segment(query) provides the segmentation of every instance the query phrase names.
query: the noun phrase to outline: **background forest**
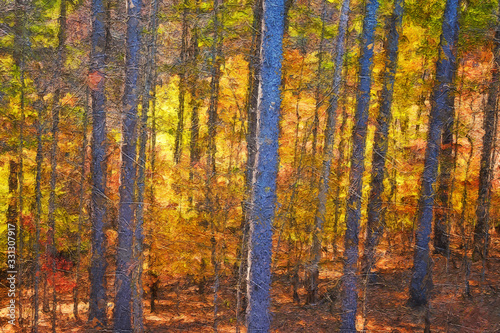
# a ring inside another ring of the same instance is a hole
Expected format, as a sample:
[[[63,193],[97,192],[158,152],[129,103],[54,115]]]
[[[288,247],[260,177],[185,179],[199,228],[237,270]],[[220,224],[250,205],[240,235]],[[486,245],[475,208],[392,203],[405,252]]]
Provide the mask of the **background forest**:
[[[500,3],[490,0],[129,0],[0,0],[0,325],[3,332],[75,332],[111,330],[115,332],[357,332],[500,332],[500,201],[497,135],[500,76]],[[15,325],[9,324],[12,299],[15,303]],[[15,295],[8,279],[15,270]]]

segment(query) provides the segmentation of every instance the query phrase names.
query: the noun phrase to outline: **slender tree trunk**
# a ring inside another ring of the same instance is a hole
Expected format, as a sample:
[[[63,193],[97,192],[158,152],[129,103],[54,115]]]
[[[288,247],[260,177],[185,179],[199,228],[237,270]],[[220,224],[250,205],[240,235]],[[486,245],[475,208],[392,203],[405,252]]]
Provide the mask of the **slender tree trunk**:
[[[257,138],[256,134],[257,124],[257,108],[260,64],[260,52],[262,41],[262,24],[263,0],[255,0],[253,8],[252,38],[252,42],[250,50],[249,64],[248,85],[246,106],[247,120],[247,134],[246,138],[247,146],[247,155],[245,179],[245,197],[243,203],[243,216],[241,229],[242,231],[242,238],[240,251],[241,257],[240,265],[238,273],[236,315],[236,331],[239,333],[240,316],[239,315],[240,309],[243,308],[242,290],[246,290],[248,261],[248,243],[250,223],[250,208],[252,181],[253,178],[256,152],[256,142]]]
[[[355,122],[352,134],[353,138],[353,148],[351,158],[351,167],[349,179],[349,191],[347,201],[346,222],[344,261],[342,284],[342,302],[341,329],[346,332],[356,332],[357,294],[357,274],[359,223],[361,215],[363,175],[364,170],[366,138],[370,97],[373,57],[374,35],[377,22],[377,11],[380,4],[377,0],[366,2],[365,16],[363,25],[361,55],[359,62],[360,70],[357,97],[357,104],[354,121]]]
[[[455,37],[458,32],[458,18],[459,0],[447,0],[443,17],[443,24],[438,61],[436,67],[436,83],[433,93],[433,100],[429,123],[429,128],[422,181],[419,218],[420,219],[416,235],[414,262],[410,287],[410,296],[409,303],[414,306],[418,306],[427,304],[430,290],[432,286],[429,247],[435,192],[434,188],[438,171],[438,164],[441,142],[441,133],[444,125],[443,118],[453,106],[450,104],[453,86],[455,54]]]
[[[492,159],[494,143],[496,139],[495,134],[498,121],[498,90],[500,86],[500,18],[498,18],[494,40],[492,77],[489,89],[487,104],[484,111],[484,119],[483,126],[484,132],[480,166],[479,181],[479,190],[477,203],[476,216],[477,222],[474,231],[474,258],[483,257],[484,259],[487,255],[486,250],[488,246],[489,220],[489,214],[491,194],[491,183],[493,172],[492,168],[494,163]]]
[[[447,254],[449,249],[449,242],[448,227],[450,216],[451,181],[453,165],[453,132],[455,112],[455,98],[454,94],[450,94],[448,104],[451,108],[448,108],[446,114],[442,116],[444,121],[441,140],[441,157],[439,161],[438,191],[436,196],[437,202],[437,206],[435,211],[434,226],[434,251],[437,253]],[[458,28],[453,38],[454,38],[454,45],[458,45]],[[457,69],[457,61],[455,60],[452,65],[453,67],[451,70],[455,73]]]
[[[65,46],[66,24],[66,0],[61,0],[60,5],[59,27],[58,38],[58,48],[55,66],[55,82],[56,86],[54,96],[52,108],[52,143],[50,155],[51,172],[48,217],[48,224],[49,228],[48,233],[47,258],[50,263],[51,269],[52,293],[52,319],[51,317],[52,332],[56,333],[56,314],[57,304],[56,281],[55,277],[56,273],[56,261],[57,251],[55,241],[55,232],[56,227],[55,222],[56,196],[55,192],[57,183],[57,162],[58,142],[59,128],[60,100],[62,85],[61,79],[65,54],[64,50]]]
[[[276,184],[278,161],[279,112],[281,103],[280,88],[282,51],[284,0],[264,0],[263,7],[262,41],[260,61],[258,92],[256,132],[256,152],[252,180],[249,222],[248,278],[247,289],[248,298],[247,319],[247,329],[249,333],[270,331],[270,312],[269,314],[271,273],[270,269],[272,250],[272,226],[276,201]]]
[[[208,145],[207,152],[208,156],[207,167],[206,192],[206,207],[208,211],[212,233],[211,244],[212,260],[212,264],[214,268],[214,317],[213,328],[216,333],[218,323],[217,319],[218,313],[218,307],[217,302],[218,298],[219,276],[219,261],[217,253],[217,242],[214,236],[217,231],[217,227],[215,224],[215,204],[212,191],[213,186],[213,182],[216,178],[216,130],[218,113],[219,91],[219,85],[221,73],[222,43],[222,25],[219,17],[222,4],[222,0],[214,0],[214,7],[213,11],[214,19],[214,27],[212,51],[212,69],[210,87],[210,98],[208,112]]]
[[[114,329],[116,333],[128,332],[132,330],[131,323],[131,283],[132,273],[140,263],[133,261],[133,231],[135,206],[133,202],[136,174],[136,147],[137,135],[136,131],[138,98],[139,93],[137,83],[138,79],[141,36],[140,31],[140,16],[142,4],[141,0],[128,0],[127,13],[127,25],[125,83],[123,102],[122,145],[121,149],[122,161],[120,180],[121,185],[119,191],[120,196],[119,211],[117,261],[116,274],[115,280],[116,290],[114,314]],[[138,240],[142,243],[142,234]]]
[[[312,132],[313,136],[312,147],[312,157],[313,165],[315,165],[317,148],[317,137],[319,125],[319,109],[323,103],[322,88],[323,90],[322,84],[323,64],[325,32],[326,11],[327,1],[323,0],[321,14],[321,20],[322,24],[321,29],[320,42],[317,56],[318,60],[318,65],[316,75],[315,104],[315,108],[313,124]],[[314,188],[314,179],[311,184]]]
[[[464,182],[464,186],[462,194],[462,201],[461,199],[462,206],[460,218],[460,225],[462,240],[462,244],[464,249],[463,260],[463,265],[465,269],[464,280],[464,294],[469,297],[471,296],[470,291],[469,279],[470,273],[470,263],[468,257],[469,240],[468,238],[466,226],[467,212],[468,207],[467,206],[468,189],[467,182]],[[474,150],[474,145],[471,136],[467,133],[467,138],[471,147],[470,150],[465,173],[465,179],[468,179],[469,172]]]
[[[15,43],[14,59],[19,70],[20,92],[20,104],[19,135],[18,158],[18,196],[17,200],[18,204],[17,224],[18,250],[18,277],[18,306],[19,316],[18,323],[23,333],[25,331],[23,307],[24,258],[24,246],[23,219],[24,199],[23,195],[24,179],[24,158],[23,154],[24,140],[25,104],[25,63],[26,43],[25,30],[27,9],[25,8],[22,0],[16,0]]]
[[[344,104],[342,115],[342,122],[340,128],[339,155],[336,169],[335,174],[337,178],[337,183],[334,196],[335,200],[335,205],[333,227],[333,237],[332,244],[335,257],[337,250],[337,243],[339,224],[340,215],[342,203],[340,199],[340,193],[342,186],[343,175],[342,174],[342,170],[344,166],[345,152],[346,147],[344,134],[346,130],[347,118],[348,118],[345,105]]]
[[[188,19],[187,15],[188,11],[188,5],[187,0],[183,1],[182,24],[181,49],[180,57],[181,67],[179,75],[179,93],[178,97],[179,103],[177,116],[178,118],[174,147],[174,160],[176,164],[180,161],[182,153],[182,136],[184,128],[184,113],[185,105],[186,83],[186,60],[187,50],[188,28]]]
[[[73,314],[77,322],[80,321],[78,312],[79,296],[78,294],[81,281],[80,271],[81,259],[81,236],[83,229],[84,218],[83,211],[85,200],[85,185],[86,169],[85,165],[86,153],[88,143],[87,136],[88,119],[89,99],[89,91],[87,87],[86,93],[83,119],[81,158],[80,194],[79,196],[78,219],[77,242],[77,255],[75,273],[75,285],[73,289],[73,299],[74,303],[73,308]]]
[[[142,113],[140,123],[139,150],[138,157],[137,201],[136,216],[136,223],[134,239],[135,241],[133,257],[138,266],[134,271],[135,275],[133,281],[135,285],[136,294],[133,300],[134,326],[134,332],[139,333],[144,332],[143,317],[143,286],[142,281],[143,263],[144,259],[142,254],[144,237],[143,233],[144,215],[144,199],[146,171],[146,154],[147,132],[148,113],[151,96],[151,91],[156,63],[155,59],[156,55],[157,25],[158,0],[153,0],[151,4],[150,23],[149,29],[151,34],[151,38],[148,42],[147,53],[147,69],[145,75],[145,82],[144,91],[142,95]]]
[[[388,146],[388,139],[389,127],[392,117],[391,111],[394,88],[395,76],[397,68],[399,39],[399,33],[401,28],[403,13],[403,0],[396,0],[394,4],[394,9],[393,14],[387,23],[387,36],[385,41],[386,59],[386,66],[382,86],[381,99],[381,105],[377,119],[377,128],[375,133],[372,164],[372,172],[371,191],[368,206],[367,235],[365,242],[364,249],[365,260],[363,273],[369,274],[372,267],[375,263],[374,259],[375,255],[375,249],[384,230],[384,226],[381,222],[381,216],[384,210],[382,199],[382,195],[384,191],[384,176],[386,157]]]
[[[191,124],[190,135],[191,133],[190,142],[190,163],[189,178],[191,185],[193,180],[195,165],[199,162],[200,156],[198,140],[199,140],[199,119],[200,97],[197,87],[198,81],[198,57],[199,53],[198,40],[198,32],[199,0],[196,0],[196,8],[195,10],[196,16],[194,20],[192,43],[190,74],[189,80],[191,99]],[[191,192],[189,200],[191,205],[193,204],[193,195]]]
[[[35,215],[35,232],[34,255],[34,267],[33,271],[34,277],[33,313],[33,322],[32,329],[33,333],[38,333],[39,309],[39,292],[40,270],[40,226],[41,222],[42,206],[41,202],[42,198],[41,187],[41,180],[43,156],[42,136],[43,130],[43,115],[44,105],[42,104],[41,97],[39,97],[34,106],[37,111],[37,118],[36,122],[37,134],[36,168],[35,183],[35,202],[36,206]]]
[[[327,121],[325,133],[324,154],[322,169],[320,178],[315,219],[315,225],[313,231],[313,242],[311,252],[312,256],[307,300],[308,303],[317,303],[317,287],[319,275],[319,262],[321,258],[322,235],[326,212],[326,204],[329,187],[329,180],[333,155],[334,138],[337,116],[337,112],[344,59],[345,47],[345,38],[350,4],[350,0],[344,0],[341,11],[337,39],[337,46],[335,58],[335,67],[332,86],[332,92],[327,111]]]
[[[89,315],[88,319],[94,328],[104,328],[107,322],[106,285],[105,273],[106,269],[104,224],[106,219],[107,212],[106,201],[106,182],[107,166],[106,153],[107,147],[106,114],[105,105],[106,101],[105,90],[107,40],[106,28],[106,11],[102,0],[92,0],[92,33],[91,42],[92,46],[90,63],[89,84],[91,90],[92,104],[92,140],[91,144],[92,150],[91,172],[92,178],[91,203],[91,216],[92,230],[91,234],[92,244],[92,249],[90,273],[90,288]]]

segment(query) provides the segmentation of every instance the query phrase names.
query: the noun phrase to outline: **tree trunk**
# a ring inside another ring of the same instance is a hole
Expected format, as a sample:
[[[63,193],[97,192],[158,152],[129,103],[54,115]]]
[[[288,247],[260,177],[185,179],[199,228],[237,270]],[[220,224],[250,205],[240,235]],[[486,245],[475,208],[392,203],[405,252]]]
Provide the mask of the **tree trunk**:
[[[198,140],[199,140],[199,110],[201,102],[200,99],[200,95],[197,88],[198,80],[198,57],[199,53],[198,40],[198,29],[199,0],[196,0],[196,16],[194,20],[192,43],[190,73],[189,80],[191,99],[191,124],[190,135],[191,133],[190,142],[190,163],[189,178],[191,185],[194,177],[194,171],[195,165],[199,162],[200,156]],[[193,203],[193,194],[190,193],[189,201],[192,206]]]
[[[380,4],[377,0],[366,2],[365,16],[363,25],[361,55],[359,62],[360,70],[357,97],[357,104],[352,135],[353,139],[353,148],[351,158],[351,167],[349,179],[349,191],[347,201],[344,261],[342,284],[342,302],[341,329],[346,332],[356,332],[357,294],[357,288],[356,284],[357,274],[359,224],[361,212],[361,205],[364,165],[364,161],[370,97],[373,57],[374,35],[377,22],[377,11]]]
[[[217,323],[218,309],[217,302],[218,298],[219,276],[219,261],[217,253],[217,242],[214,236],[217,231],[217,227],[215,224],[215,204],[212,191],[216,177],[216,130],[218,113],[219,91],[219,87],[221,72],[220,68],[222,55],[222,25],[219,17],[222,4],[221,0],[214,0],[214,7],[213,12],[214,26],[212,52],[212,69],[210,85],[210,98],[208,110],[208,136],[207,159],[206,198],[206,207],[212,234],[211,243],[211,259],[214,270],[214,316],[213,329],[217,333]]]
[[[317,56],[318,60],[318,65],[316,75],[315,104],[315,108],[313,124],[312,132],[313,136],[312,147],[312,157],[313,165],[315,165],[316,158],[317,144],[317,138],[319,123],[319,110],[323,102],[322,86],[322,82],[324,47],[324,43],[326,12],[327,1],[323,0],[321,14],[321,31],[319,48]],[[314,179],[312,182],[314,188]]]
[[[248,242],[250,223],[250,207],[252,183],[254,172],[256,150],[257,109],[260,62],[260,53],[262,41],[262,24],[263,0],[256,0],[253,7],[252,42],[250,50],[249,63],[248,85],[246,106],[247,118],[247,134],[246,138],[247,144],[247,155],[245,179],[245,197],[243,203],[243,216],[241,228],[242,234],[242,238],[240,251],[241,255],[241,260],[238,273],[236,315],[236,331],[239,333],[239,326],[240,322],[239,311],[243,308],[242,291],[246,289],[247,279],[248,255],[249,246]]]
[[[434,250],[436,253],[447,254],[449,249],[449,242],[448,227],[450,215],[451,181],[453,165],[453,132],[455,112],[455,98],[454,94],[450,94],[448,104],[450,107],[446,109],[446,114],[443,114],[443,127],[441,141],[441,157],[439,161],[438,191],[436,196],[437,202],[437,206],[435,211],[434,234]],[[458,28],[453,38],[454,38],[454,45],[458,45]],[[457,61],[455,60],[452,65],[452,72],[455,73],[457,69]]]
[[[388,146],[388,139],[389,127],[392,117],[391,111],[394,88],[395,76],[397,68],[399,39],[399,33],[401,28],[403,13],[403,0],[395,0],[393,15],[387,23],[387,36],[385,41],[386,65],[382,86],[381,99],[381,105],[377,119],[377,128],[375,133],[372,163],[372,172],[371,191],[368,206],[367,235],[365,242],[364,249],[365,260],[363,269],[363,273],[369,274],[372,267],[375,263],[374,259],[375,255],[375,249],[383,233],[385,227],[382,223],[381,216],[384,210],[382,199],[381,197],[384,191],[384,176],[386,157]]]
[[[151,96],[151,92],[153,81],[154,71],[156,64],[155,58],[156,56],[157,22],[158,0],[153,0],[151,4],[150,23],[149,29],[151,34],[151,38],[147,44],[147,62],[146,67],[144,91],[142,95],[142,113],[140,121],[139,151],[138,156],[137,196],[136,221],[134,239],[135,243],[133,256],[137,266],[134,270],[134,276],[133,280],[135,293],[133,301],[134,327],[134,332],[139,333],[144,332],[143,318],[143,286],[142,282],[143,262],[143,247],[144,237],[143,233],[144,215],[144,199],[146,171],[146,153],[148,113]]]
[[[43,114],[44,106],[39,95],[39,99],[36,101],[34,106],[37,111],[37,118],[36,122],[37,134],[36,168],[35,183],[35,202],[36,206],[35,215],[35,228],[34,259],[34,270],[33,268],[34,280],[33,309],[34,313],[32,329],[33,333],[38,333],[39,309],[39,292],[40,270],[40,230],[42,207],[41,179],[43,156],[42,138],[43,128]]]
[[[78,294],[81,281],[80,271],[81,259],[81,236],[83,229],[84,218],[83,213],[83,209],[85,201],[85,179],[86,175],[85,173],[86,169],[85,165],[87,145],[88,145],[87,135],[89,100],[89,91],[87,87],[86,93],[83,119],[81,158],[80,194],[79,196],[78,219],[77,242],[77,254],[75,272],[75,285],[73,289],[73,299],[74,303],[73,308],[73,315],[78,323],[80,320],[78,313],[79,296]]]
[[[176,164],[180,162],[181,157],[182,153],[182,137],[184,126],[184,117],[186,85],[186,61],[187,49],[188,27],[187,17],[188,7],[187,0],[183,1],[182,24],[181,49],[180,57],[181,67],[179,75],[179,93],[178,97],[179,103],[177,116],[178,118],[174,147],[174,160]]]
[[[46,255],[51,267],[52,295],[52,319],[51,317],[52,332],[56,333],[56,313],[57,305],[56,282],[55,276],[56,274],[56,259],[57,251],[55,241],[55,216],[56,202],[57,164],[58,139],[59,131],[60,98],[62,86],[62,82],[61,78],[65,58],[65,54],[66,16],[66,0],[61,0],[60,5],[59,27],[58,38],[58,47],[57,56],[55,64],[55,82],[56,86],[52,106],[52,142],[50,156],[51,171],[48,218],[48,224],[49,228],[47,238],[48,242],[47,247],[48,250]]]
[[[132,273],[140,263],[135,261],[133,257],[133,231],[135,206],[133,202],[136,176],[136,148],[137,134],[136,130],[138,99],[138,82],[141,35],[140,30],[140,17],[142,2],[138,0],[128,0],[127,13],[127,27],[125,77],[125,85],[123,101],[122,144],[121,149],[122,161],[119,192],[120,196],[118,228],[118,239],[116,272],[115,281],[116,291],[114,313],[114,330],[118,333],[130,332],[132,328],[131,317],[131,283]],[[140,235],[139,242],[143,241]]]
[[[329,187],[329,180],[333,155],[334,137],[336,124],[339,95],[344,60],[346,28],[347,28],[350,0],[344,0],[341,11],[337,39],[337,46],[335,58],[335,67],[332,86],[332,92],[327,111],[328,115],[325,133],[324,154],[322,169],[319,184],[315,221],[315,225],[313,231],[313,242],[311,252],[312,257],[307,300],[308,303],[317,303],[317,287],[319,275],[319,269],[318,265],[321,258],[322,232],[325,221],[326,211],[326,204]]]
[[[492,170],[494,162],[492,158],[494,143],[496,139],[495,133],[498,122],[498,111],[497,107],[498,99],[498,90],[500,86],[500,18],[498,18],[494,41],[494,45],[493,54],[494,58],[492,72],[491,83],[489,87],[488,98],[484,113],[483,130],[484,128],[483,145],[481,156],[479,179],[479,190],[477,202],[476,216],[477,222],[474,231],[474,258],[487,256],[489,225],[489,215],[491,191]]]
[[[107,167],[106,152],[107,148],[106,111],[105,107],[106,99],[105,93],[106,69],[107,36],[105,27],[106,21],[106,11],[102,0],[92,0],[92,26],[91,45],[92,45],[89,76],[89,85],[91,90],[92,104],[92,140],[91,144],[92,150],[91,172],[92,178],[91,203],[91,212],[90,216],[92,227],[91,237],[92,247],[90,275],[89,321],[95,329],[105,328],[107,322],[106,285],[105,273],[106,269],[104,225],[107,213],[106,200],[106,181]]]
[[[413,306],[419,306],[427,304],[432,282],[430,266],[429,242],[430,238],[435,192],[434,188],[438,171],[438,161],[441,143],[441,132],[444,125],[443,118],[453,106],[450,104],[453,86],[455,54],[455,37],[459,30],[458,21],[459,0],[447,0],[444,13],[440,45],[439,56],[436,66],[436,83],[433,93],[433,100],[429,123],[429,128],[422,181],[419,218],[419,225],[416,233],[414,263],[411,282],[409,303]]]
[[[279,110],[281,102],[280,88],[282,51],[284,0],[264,0],[263,7],[262,42],[260,58],[258,93],[256,125],[256,151],[252,181],[249,219],[250,230],[249,234],[248,275],[247,291],[248,295],[247,322],[248,333],[270,331],[270,312],[269,314],[271,273],[270,269],[272,250],[272,226],[276,201],[276,182],[278,163]]]

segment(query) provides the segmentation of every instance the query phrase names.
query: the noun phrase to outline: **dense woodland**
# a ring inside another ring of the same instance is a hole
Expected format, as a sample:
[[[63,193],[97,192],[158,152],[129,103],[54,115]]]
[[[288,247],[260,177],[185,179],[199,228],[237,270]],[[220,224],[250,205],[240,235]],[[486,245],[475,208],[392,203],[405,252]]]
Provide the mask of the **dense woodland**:
[[[360,332],[500,332],[500,177],[497,138],[500,77],[500,2],[490,0],[47,0],[0,0],[0,324],[2,332]],[[15,321],[11,321],[10,303],[15,303]],[[15,270],[15,283],[8,279]]]

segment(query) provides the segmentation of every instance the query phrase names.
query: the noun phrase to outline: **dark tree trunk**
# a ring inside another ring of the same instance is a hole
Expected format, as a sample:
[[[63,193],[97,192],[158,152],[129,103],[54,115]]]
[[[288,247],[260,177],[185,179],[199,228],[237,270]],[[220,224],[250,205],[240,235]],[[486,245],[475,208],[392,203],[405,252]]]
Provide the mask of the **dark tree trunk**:
[[[33,268],[34,281],[33,309],[34,313],[32,329],[33,333],[38,333],[39,309],[39,293],[40,271],[40,230],[42,207],[41,179],[43,156],[42,136],[43,130],[43,116],[44,106],[40,96],[34,106],[37,111],[37,118],[36,122],[37,134],[36,168],[35,183],[35,203],[36,207],[35,214],[35,231],[34,254],[34,270]]]
[[[191,45],[191,61],[189,81],[191,100],[191,124],[190,135],[191,133],[190,142],[190,164],[189,177],[191,184],[194,177],[194,169],[200,158],[199,145],[198,141],[199,139],[199,109],[201,104],[200,95],[197,88],[198,80],[198,57],[199,53],[198,40],[198,36],[199,30],[197,20],[198,22],[199,8],[199,0],[196,0],[196,7],[195,11],[196,15],[195,20],[194,18],[195,23],[192,30],[193,35]],[[190,193],[189,201],[192,206],[193,203],[193,194]]]
[[[399,33],[401,28],[403,13],[403,0],[395,0],[393,15],[389,20],[387,26],[387,34],[385,42],[386,60],[386,66],[382,85],[381,100],[381,104],[377,121],[377,126],[375,134],[372,163],[372,172],[371,191],[368,206],[367,235],[364,247],[364,252],[365,258],[363,273],[369,273],[374,263],[375,249],[383,232],[385,227],[382,223],[381,215],[384,211],[383,203],[381,197],[384,191],[384,176],[386,157],[388,146],[388,139],[389,127],[392,117],[391,109],[394,89],[395,76],[397,68],[399,39]]]
[[[332,85],[332,92],[327,111],[327,122],[325,132],[324,155],[322,169],[319,184],[315,221],[313,232],[313,242],[311,252],[312,262],[309,274],[309,281],[307,303],[316,303],[317,299],[317,289],[319,274],[319,269],[318,265],[321,258],[321,251],[323,226],[325,222],[327,197],[329,189],[329,185],[331,166],[333,155],[334,138],[337,116],[337,112],[344,59],[345,47],[345,39],[350,7],[350,0],[344,0],[341,11],[337,39],[337,46],[335,58],[335,67]]]
[[[440,44],[439,56],[436,66],[436,84],[434,88],[432,106],[429,123],[429,128],[422,181],[421,196],[419,208],[419,224],[416,234],[415,245],[414,264],[410,286],[410,295],[409,302],[413,307],[427,304],[432,283],[430,262],[429,245],[433,213],[435,192],[434,188],[438,172],[438,161],[441,148],[441,134],[444,124],[444,117],[453,106],[450,104],[453,86],[455,54],[455,37],[459,30],[458,21],[459,0],[447,0],[443,17],[442,33]]]
[[[362,184],[362,178],[364,170],[366,138],[370,97],[374,39],[375,29],[377,22],[377,12],[379,5],[378,0],[367,1],[363,26],[361,52],[359,63],[360,67],[356,109],[352,134],[353,140],[353,148],[351,158],[351,167],[349,179],[349,192],[347,201],[344,261],[342,284],[342,301],[341,330],[348,332],[356,332],[357,294],[357,273],[359,224],[361,212]]]
[[[186,60],[187,50],[188,28],[188,19],[187,15],[188,11],[188,7],[187,0],[183,1],[182,22],[181,50],[180,57],[181,67],[179,75],[179,88],[178,99],[179,103],[177,117],[177,126],[174,147],[174,160],[176,164],[180,162],[181,157],[182,153],[182,136],[184,128],[184,112],[185,106],[186,84]]]
[[[158,0],[151,1],[150,24],[149,28],[151,36],[147,43],[147,58],[144,89],[142,96],[142,111],[140,122],[138,162],[137,189],[136,225],[135,226],[133,256],[137,265],[134,270],[133,282],[134,286],[133,312],[134,316],[133,320],[134,332],[139,333],[144,331],[143,318],[143,287],[142,278],[144,257],[143,256],[143,250],[144,236],[143,232],[144,218],[144,206],[146,171],[146,154],[148,113],[151,96],[152,85],[154,80],[154,72],[156,64],[155,58],[156,56],[157,22]]]
[[[27,11],[22,0],[15,0],[16,19],[14,29],[15,33],[14,38],[14,49],[13,56],[19,71],[19,90],[20,95],[19,108],[20,113],[19,126],[18,159],[18,170],[17,174],[18,178],[17,219],[17,230],[18,260],[17,264],[18,274],[18,300],[17,300],[19,315],[18,323],[23,333],[25,331],[23,307],[24,269],[24,239],[23,220],[24,198],[23,185],[24,187],[24,158],[23,154],[24,140],[25,104],[25,59],[26,49],[29,44],[26,43],[26,19]]]
[[[139,263],[133,260],[133,231],[135,206],[133,202],[136,176],[136,148],[137,134],[136,130],[138,98],[139,93],[137,83],[138,79],[141,36],[140,29],[140,16],[142,4],[141,0],[128,0],[127,13],[127,27],[125,77],[125,86],[123,100],[122,144],[121,148],[122,162],[120,178],[121,185],[119,190],[120,198],[119,209],[118,234],[117,263],[115,281],[116,291],[114,313],[114,329],[116,333],[128,332],[132,331],[131,314],[131,283],[132,273]],[[142,243],[142,234],[139,239]]]
[[[441,156],[439,162],[438,190],[436,198],[437,199],[434,222],[434,250],[436,253],[447,254],[449,250],[449,242],[448,227],[450,215],[450,199],[452,195],[451,188],[453,164],[453,132],[455,112],[455,98],[454,94],[450,94],[447,103],[450,107],[446,109],[446,114],[443,114],[443,127],[441,139]],[[458,28],[453,36],[455,46],[458,42]],[[457,69],[457,61],[455,60],[452,65],[452,72],[455,73]]]
[[[79,296],[79,288],[81,281],[80,271],[81,259],[81,239],[84,220],[83,209],[85,201],[85,187],[86,169],[85,165],[87,145],[88,145],[87,134],[88,120],[89,98],[89,91],[87,87],[86,93],[83,119],[82,137],[81,158],[80,192],[79,196],[78,219],[77,242],[77,254],[75,272],[75,285],[73,289],[73,302],[74,300],[73,313],[76,321],[80,320],[78,312]]]
[[[247,120],[247,134],[246,138],[247,144],[247,155],[245,179],[245,196],[243,204],[243,216],[241,228],[242,234],[242,238],[240,252],[241,259],[238,273],[236,315],[236,331],[239,333],[240,316],[239,315],[240,309],[244,308],[242,297],[242,290],[246,290],[248,259],[248,243],[250,223],[250,206],[252,182],[254,171],[255,158],[257,149],[256,148],[257,111],[258,91],[259,83],[260,57],[260,51],[262,39],[262,22],[263,0],[255,0],[253,8],[252,41],[250,50],[249,63],[248,85],[246,106]]]
[[[484,128],[483,145],[481,156],[479,179],[479,189],[476,213],[477,222],[474,231],[474,258],[482,257],[485,258],[487,254],[489,231],[489,215],[491,191],[492,170],[494,162],[492,159],[494,145],[496,138],[495,134],[498,121],[498,111],[497,107],[498,99],[498,90],[500,86],[500,21],[497,21],[497,26],[494,39],[494,47],[493,52],[494,60],[491,79],[491,83],[489,87],[488,98],[484,113],[483,130]]]
[[[315,106],[314,118],[313,123],[312,133],[313,137],[312,144],[312,157],[313,165],[315,165],[316,160],[317,142],[317,138],[319,123],[319,110],[323,102],[322,86],[323,68],[324,47],[324,43],[326,12],[327,1],[323,0],[321,15],[321,20],[322,24],[321,29],[320,42],[317,56],[318,60],[318,65],[316,73]],[[315,183],[314,176],[311,184],[313,188]]]
[[[61,78],[65,56],[66,15],[66,0],[61,0],[60,5],[59,27],[58,38],[58,47],[57,56],[55,64],[55,82],[56,86],[54,96],[52,107],[52,142],[50,156],[51,171],[48,218],[48,224],[49,228],[47,238],[48,242],[47,249],[48,247],[47,257],[51,265],[52,295],[52,319],[51,317],[52,332],[56,333],[56,311],[57,305],[56,282],[55,278],[56,272],[56,258],[57,252],[55,240],[55,216],[56,202],[57,168],[58,137],[59,133],[59,116],[61,107],[60,102],[60,98],[62,86],[62,82]]]
[[[247,292],[248,296],[247,319],[247,328],[249,333],[269,331],[271,318],[269,314],[271,273],[270,268],[272,252],[272,226],[276,201],[276,183],[278,164],[279,111],[281,102],[280,88],[282,51],[284,0],[264,0],[263,7],[262,44],[261,48],[258,93],[256,125],[256,151],[251,190],[251,198],[249,210],[249,234],[248,275]]]
[[[106,200],[106,181],[107,167],[106,152],[107,148],[106,113],[105,107],[106,99],[105,92],[107,37],[105,26],[106,22],[106,11],[102,0],[92,0],[92,26],[90,70],[89,77],[92,101],[92,139],[91,143],[92,151],[91,171],[92,179],[91,202],[91,218],[92,230],[91,234],[92,248],[90,276],[89,322],[96,328],[104,328],[107,322],[106,285],[105,273],[106,269],[104,225],[107,213]]]

